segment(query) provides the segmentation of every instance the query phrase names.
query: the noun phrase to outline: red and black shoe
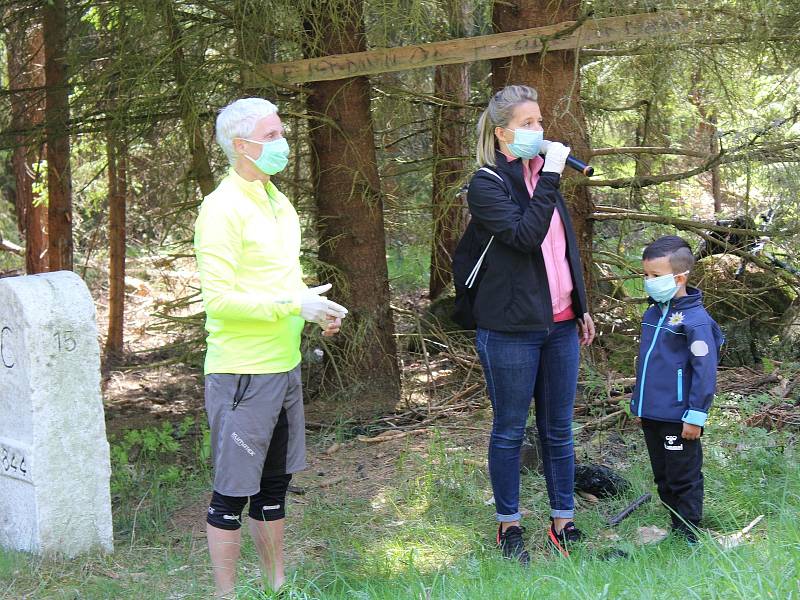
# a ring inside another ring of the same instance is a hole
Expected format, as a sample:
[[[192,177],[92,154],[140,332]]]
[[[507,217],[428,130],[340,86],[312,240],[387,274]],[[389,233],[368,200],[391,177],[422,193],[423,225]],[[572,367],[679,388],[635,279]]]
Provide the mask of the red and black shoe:
[[[554,524],[551,521],[551,526],[548,532],[548,543],[551,547],[559,552],[563,557],[569,557],[569,546],[577,543],[581,541],[583,537],[582,533],[575,525],[572,521],[568,521],[563,528],[561,532],[556,532]]]
[[[497,545],[501,548],[503,557],[519,561],[523,566],[527,566],[530,562],[530,558],[529,554],[525,548],[523,536],[525,532],[524,527],[516,526],[510,526],[503,532],[502,525],[498,527],[497,540]]]

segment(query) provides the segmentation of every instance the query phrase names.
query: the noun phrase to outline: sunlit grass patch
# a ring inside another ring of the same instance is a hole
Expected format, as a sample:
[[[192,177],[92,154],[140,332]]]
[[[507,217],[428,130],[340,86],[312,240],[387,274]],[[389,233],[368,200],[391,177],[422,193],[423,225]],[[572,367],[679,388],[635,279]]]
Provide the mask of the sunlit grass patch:
[[[671,537],[656,545],[638,546],[637,531],[642,526],[668,527],[669,515],[655,499],[611,531],[606,520],[644,492],[655,492],[641,432],[629,431],[623,435],[627,450],[623,470],[632,487],[623,497],[606,499],[593,506],[579,501],[576,520],[589,539],[566,560],[556,556],[544,543],[549,510],[543,477],[532,472],[522,474],[521,501],[533,563],[528,569],[501,558],[495,546],[494,507],[487,503],[492,491],[483,461],[485,447],[462,447],[447,432],[435,433],[429,439],[409,438],[392,461],[393,475],[369,492],[358,491],[345,480],[337,487],[310,489],[302,499],[290,495],[286,542],[290,555],[290,586],[284,598],[307,599],[522,599],[664,599],[683,598],[800,600],[800,472],[794,435],[743,426],[738,420],[720,418],[706,429],[706,498],[705,525],[719,532],[735,532],[760,514],[767,515],[742,546],[723,551],[707,533],[695,548]],[[165,451],[172,446],[165,429],[130,437],[118,451],[142,444],[131,479],[120,473],[115,504],[126,504],[115,512],[116,552],[109,556],[87,556],[74,560],[42,559],[18,553],[0,551],[0,598],[82,599],[87,598],[208,598],[212,584],[205,540],[170,527],[176,506],[202,503],[208,492],[207,472],[197,466],[184,470],[185,478],[170,478],[170,467],[187,460]],[[244,534],[238,598],[261,599],[273,597],[264,590],[256,553],[249,535]],[[610,547],[626,552],[628,557],[606,558]],[[328,447],[332,433],[323,442],[311,440],[321,448]],[[177,439],[186,434],[179,428],[171,432]]]

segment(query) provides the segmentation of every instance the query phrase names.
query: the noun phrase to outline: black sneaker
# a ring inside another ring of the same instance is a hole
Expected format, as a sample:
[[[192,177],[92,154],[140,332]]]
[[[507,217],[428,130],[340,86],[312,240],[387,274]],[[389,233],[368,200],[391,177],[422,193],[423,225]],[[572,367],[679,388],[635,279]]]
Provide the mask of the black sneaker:
[[[500,547],[505,558],[516,559],[523,565],[527,566],[530,561],[530,557],[524,545],[523,535],[526,528],[518,526],[511,526],[502,532],[502,525],[498,527],[497,542]]]
[[[694,526],[681,522],[673,525],[671,529],[672,534],[677,537],[686,541],[691,547],[699,543],[698,537],[697,535],[698,531]]]
[[[564,526],[561,532],[556,532],[553,522],[548,532],[548,543],[564,557],[569,557],[568,547],[579,542],[583,539],[583,534],[575,525],[572,521],[568,521]]]

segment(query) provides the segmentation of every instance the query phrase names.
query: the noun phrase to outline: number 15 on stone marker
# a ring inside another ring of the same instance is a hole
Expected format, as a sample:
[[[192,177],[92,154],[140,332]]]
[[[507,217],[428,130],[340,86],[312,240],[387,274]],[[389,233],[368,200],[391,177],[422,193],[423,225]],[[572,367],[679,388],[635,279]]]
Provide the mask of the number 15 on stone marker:
[[[72,352],[77,348],[77,343],[73,335],[73,330],[65,330],[63,331],[58,331],[53,334],[53,338],[55,339],[57,346],[59,352],[65,351],[68,352]]]

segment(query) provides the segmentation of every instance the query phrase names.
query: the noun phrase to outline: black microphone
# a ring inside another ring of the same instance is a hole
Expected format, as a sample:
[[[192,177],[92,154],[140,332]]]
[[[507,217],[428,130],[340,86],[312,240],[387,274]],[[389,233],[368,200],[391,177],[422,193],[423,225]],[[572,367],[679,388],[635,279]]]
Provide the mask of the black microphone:
[[[588,177],[593,176],[594,172],[593,167],[587,164],[570,154],[567,156],[566,165]],[[550,143],[552,143],[548,140],[542,140],[540,147],[540,155],[544,156]]]

